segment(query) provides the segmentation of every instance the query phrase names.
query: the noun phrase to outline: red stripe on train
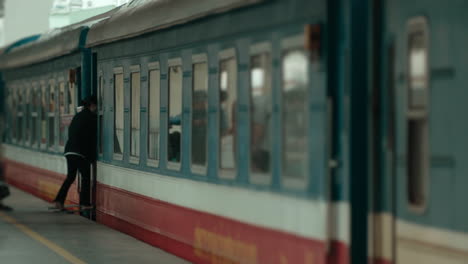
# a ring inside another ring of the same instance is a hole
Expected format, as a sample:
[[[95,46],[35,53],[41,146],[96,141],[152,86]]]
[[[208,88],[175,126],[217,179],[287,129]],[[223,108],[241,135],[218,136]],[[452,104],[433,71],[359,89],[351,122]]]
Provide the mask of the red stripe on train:
[[[47,170],[35,167],[7,159],[3,159],[5,166],[5,173],[7,181],[14,186],[47,201],[51,202],[53,200],[65,178],[65,175],[64,175]],[[78,203],[78,195],[76,181],[70,188],[67,198],[67,203]]]
[[[196,263],[236,263],[299,264],[348,263],[349,258],[347,246],[339,242],[332,243],[331,254],[327,260],[326,244],[320,241],[306,238],[270,229],[247,224],[227,218],[174,205],[120,189],[98,183],[98,209],[97,220],[105,224],[186,259]]]

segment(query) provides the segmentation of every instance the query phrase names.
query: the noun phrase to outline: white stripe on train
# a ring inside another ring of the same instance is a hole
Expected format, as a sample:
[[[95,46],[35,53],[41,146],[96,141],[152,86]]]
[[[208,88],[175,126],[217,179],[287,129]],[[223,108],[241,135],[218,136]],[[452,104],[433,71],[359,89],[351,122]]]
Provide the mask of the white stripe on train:
[[[103,184],[173,204],[237,220],[242,222],[286,232],[305,237],[325,241],[328,237],[349,245],[349,204],[345,202],[334,202],[331,207],[331,220],[326,219],[327,203],[322,200],[310,200],[292,197],[274,193],[221,185],[167,176],[120,167],[98,162],[98,181]],[[40,153],[30,150],[9,145],[4,146],[4,156],[10,159],[47,170],[62,174],[66,174],[66,162],[63,156]],[[327,228],[328,224],[332,225],[330,234]]]

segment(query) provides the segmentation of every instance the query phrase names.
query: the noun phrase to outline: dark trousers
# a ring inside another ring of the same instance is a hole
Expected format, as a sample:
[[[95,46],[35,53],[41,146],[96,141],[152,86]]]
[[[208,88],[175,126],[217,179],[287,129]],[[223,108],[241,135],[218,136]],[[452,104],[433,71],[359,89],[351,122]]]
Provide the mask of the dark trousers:
[[[69,189],[71,185],[75,180],[78,171],[80,172],[81,176],[80,205],[90,205],[90,162],[84,158],[80,156],[74,155],[66,155],[67,165],[67,177],[60,189],[54,201],[59,202],[63,204],[66,198]]]

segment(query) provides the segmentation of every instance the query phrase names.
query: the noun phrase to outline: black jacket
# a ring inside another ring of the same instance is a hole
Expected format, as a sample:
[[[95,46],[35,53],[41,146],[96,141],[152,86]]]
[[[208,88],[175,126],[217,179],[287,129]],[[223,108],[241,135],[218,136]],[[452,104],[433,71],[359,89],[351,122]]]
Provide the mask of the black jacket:
[[[71,152],[78,153],[84,156],[88,161],[93,162],[96,160],[97,144],[97,115],[85,107],[83,110],[74,116],[70,125],[68,133],[68,140],[65,147],[65,153]]]

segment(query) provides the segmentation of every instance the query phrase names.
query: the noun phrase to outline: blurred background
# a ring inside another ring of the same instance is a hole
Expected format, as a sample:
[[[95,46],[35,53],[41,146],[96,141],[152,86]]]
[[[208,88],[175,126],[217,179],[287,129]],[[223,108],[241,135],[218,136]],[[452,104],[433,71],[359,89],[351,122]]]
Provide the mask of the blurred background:
[[[0,47],[24,37],[41,33],[53,28],[62,27],[85,19],[107,11],[117,6],[127,3],[130,0],[41,0],[37,1],[25,0],[0,0]]]

